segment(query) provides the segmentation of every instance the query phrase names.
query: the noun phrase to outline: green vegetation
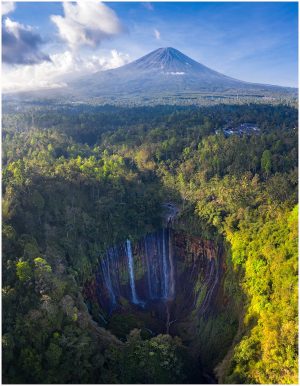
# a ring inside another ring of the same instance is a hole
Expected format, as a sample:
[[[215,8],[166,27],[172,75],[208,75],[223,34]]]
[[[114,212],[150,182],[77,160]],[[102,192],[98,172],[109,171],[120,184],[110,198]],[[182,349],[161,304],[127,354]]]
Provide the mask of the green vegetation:
[[[228,250],[226,263],[227,271],[224,286],[231,312],[239,316],[238,333],[230,350],[218,368],[219,380],[228,383],[297,383],[297,271],[297,109],[282,105],[274,106],[253,104],[240,106],[220,105],[205,108],[166,106],[127,109],[108,106],[98,107],[89,106],[35,107],[23,112],[6,112],[3,121],[3,295],[3,382],[8,383],[174,383],[189,382],[189,353],[176,336],[160,335],[149,339],[135,330],[124,339],[130,327],[140,327],[128,317],[125,328],[118,329],[116,318],[114,329],[126,342],[122,342],[106,330],[99,328],[91,318],[81,296],[82,287],[93,271],[106,248],[129,237],[135,240],[161,226],[161,203],[173,200],[181,210],[176,227],[225,243]],[[198,322],[198,349],[205,351],[205,336],[211,337],[214,346],[229,344],[236,329],[234,320],[224,314]],[[227,123],[255,122],[261,129],[259,135],[226,137],[214,132]],[[205,360],[215,367],[217,361],[208,353]],[[220,362],[226,354],[220,346]]]
[[[140,334],[140,330],[134,329],[130,334],[122,350],[114,349],[110,351],[110,358],[112,366],[116,378],[113,378],[115,383],[119,382],[127,384],[133,383],[146,384],[166,384],[183,383],[188,380],[188,374],[183,371],[191,368],[190,364],[187,362],[188,356],[178,337],[173,338],[169,335],[159,335],[148,340],[143,340]],[[111,377],[106,381],[111,384]]]
[[[288,384],[297,383],[297,347],[298,325],[297,319],[298,289],[297,274],[298,268],[297,249],[297,235],[298,215],[297,206],[291,211],[279,211],[276,217],[259,216],[250,224],[244,220],[240,222],[240,230],[230,237],[233,247],[233,261],[236,262],[236,256],[247,255],[247,259],[242,263],[245,273],[242,285],[248,297],[249,301],[245,318],[247,333],[236,348],[234,352],[232,374],[227,378],[229,382],[237,383],[240,379],[246,382],[254,380],[258,383],[280,383]],[[255,326],[251,329],[247,326],[251,325],[256,320]],[[254,233],[253,228],[260,231]]]

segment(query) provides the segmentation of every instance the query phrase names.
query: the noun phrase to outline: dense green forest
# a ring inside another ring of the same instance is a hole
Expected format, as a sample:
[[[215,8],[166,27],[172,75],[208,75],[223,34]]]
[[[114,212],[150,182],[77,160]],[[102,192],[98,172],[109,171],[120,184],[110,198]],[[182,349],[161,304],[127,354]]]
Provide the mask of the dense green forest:
[[[3,111],[3,200],[2,205],[3,227],[3,287],[2,291],[3,317],[3,383],[189,383],[197,365],[189,359],[190,351],[178,337],[162,334],[150,338],[134,327],[125,339],[120,339],[96,323],[89,313],[82,294],[83,285],[91,276],[102,254],[109,247],[130,237],[133,241],[162,226],[161,204],[171,200],[180,208],[179,223],[187,229],[224,243],[227,252],[225,290],[238,317],[238,327],[230,349],[216,366],[215,373],[220,383],[297,383],[298,365],[297,344],[298,328],[297,186],[298,110],[292,106],[282,105],[247,104],[200,107],[165,106],[126,108],[103,106],[30,107],[21,111]],[[224,135],[221,129],[228,124],[235,125],[251,121],[259,127],[260,132],[247,135]]]

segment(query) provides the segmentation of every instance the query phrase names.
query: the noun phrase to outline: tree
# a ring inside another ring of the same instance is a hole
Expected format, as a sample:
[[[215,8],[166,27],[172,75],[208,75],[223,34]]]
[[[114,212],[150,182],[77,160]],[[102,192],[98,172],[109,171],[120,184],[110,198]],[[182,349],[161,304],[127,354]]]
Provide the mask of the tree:
[[[34,259],[35,267],[36,268],[35,270],[38,275],[42,275],[48,273],[52,271],[51,267],[47,262],[46,260],[40,257],[38,257]]]
[[[121,350],[114,348],[111,351],[112,366],[118,369],[120,380],[123,383],[159,384],[172,383],[182,383],[186,380],[185,367],[188,363],[185,363],[186,354],[178,337],[173,338],[168,335],[159,335],[149,340],[143,340],[141,337],[141,331],[137,329],[133,329],[129,335],[126,343]]]
[[[29,263],[25,261],[18,261],[16,264],[16,273],[19,280],[23,282],[30,280],[32,277],[32,269]]]
[[[272,166],[271,153],[269,150],[265,150],[262,155],[261,160],[261,167],[263,171],[267,176],[270,174]]]

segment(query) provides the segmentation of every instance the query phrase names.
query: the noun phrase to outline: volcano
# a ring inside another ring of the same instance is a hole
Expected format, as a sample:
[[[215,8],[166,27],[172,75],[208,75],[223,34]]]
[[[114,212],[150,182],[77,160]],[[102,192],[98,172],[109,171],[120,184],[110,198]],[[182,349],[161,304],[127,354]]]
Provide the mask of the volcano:
[[[285,92],[289,89],[283,87],[250,83],[229,77],[211,69],[185,55],[176,49],[171,47],[160,48],[130,63],[116,69],[98,72],[88,76],[83,77],[69,84],[70,89],[75,93],[89,97],[106,96],[137,96],[172,95],[192,93],[250,93],[254,94],[268,92]]]

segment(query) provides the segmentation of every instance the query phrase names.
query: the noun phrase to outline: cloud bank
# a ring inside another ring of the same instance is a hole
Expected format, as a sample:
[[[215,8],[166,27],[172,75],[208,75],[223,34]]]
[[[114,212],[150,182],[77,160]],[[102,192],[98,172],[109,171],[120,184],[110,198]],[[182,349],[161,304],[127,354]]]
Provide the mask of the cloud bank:
[[[71,49],[75,49],[81,46],[97,46],[104,40],[112,37],[121,33],[123,29],[121,23],[114,11],[104,4],[95,0],[90,1],[80,1],[76,3],[69,3],[65,2],[63,5],[64,11],[64,16],[56,15],[52,15],[51,19],[57,27],[60,37],[68,44]]]
[[[7,17],[2,23],[2,60],[4,63],[15,64],[33,64],[50,60],[49,56],[40,51],[40,47],[43,43],[41,36],[30,26],[26,26],[14,21]]]
[[[6,66],[2,69],[6,72],[2,80],[2,91],[7,92],[23,91],[47,88],[52,88],[63,87],[73,78],[86,74],[118,67],[129,62],[129,56],[116,50],[112,50],[106,55],[102,56],[93,55],[87,56],[73,55],[73,51],[67,51],[50,55],[51,61],[43,62],[35,65],[11,66]]]
[[[115,12],[107,6],[97,0],[79,1],[75,3],[63,3],[64,16],[54,15],[49,16],[58,29],[60,38],[67,43],[68,49],[64,45],[62,51],[47,55],[40,50],[43,40],[39,33],[33,27],[16,22],[7,17],[2,20],[2,54],[3,68],[2,91],[8,92],[32,90],[46,88],[64,87],[73,78],[87,74],[114,68],[124,65],[129,61],[129,56],[112,48],[111,52],[95,53],[94,48],[92,53],[88,54],[84,49],[82,53],[80,48],[98,46],[104,39],[108,39],[122,32],[123,28]],[[15,4],[7,1],[3,9],[4,15],[15,10]]]

